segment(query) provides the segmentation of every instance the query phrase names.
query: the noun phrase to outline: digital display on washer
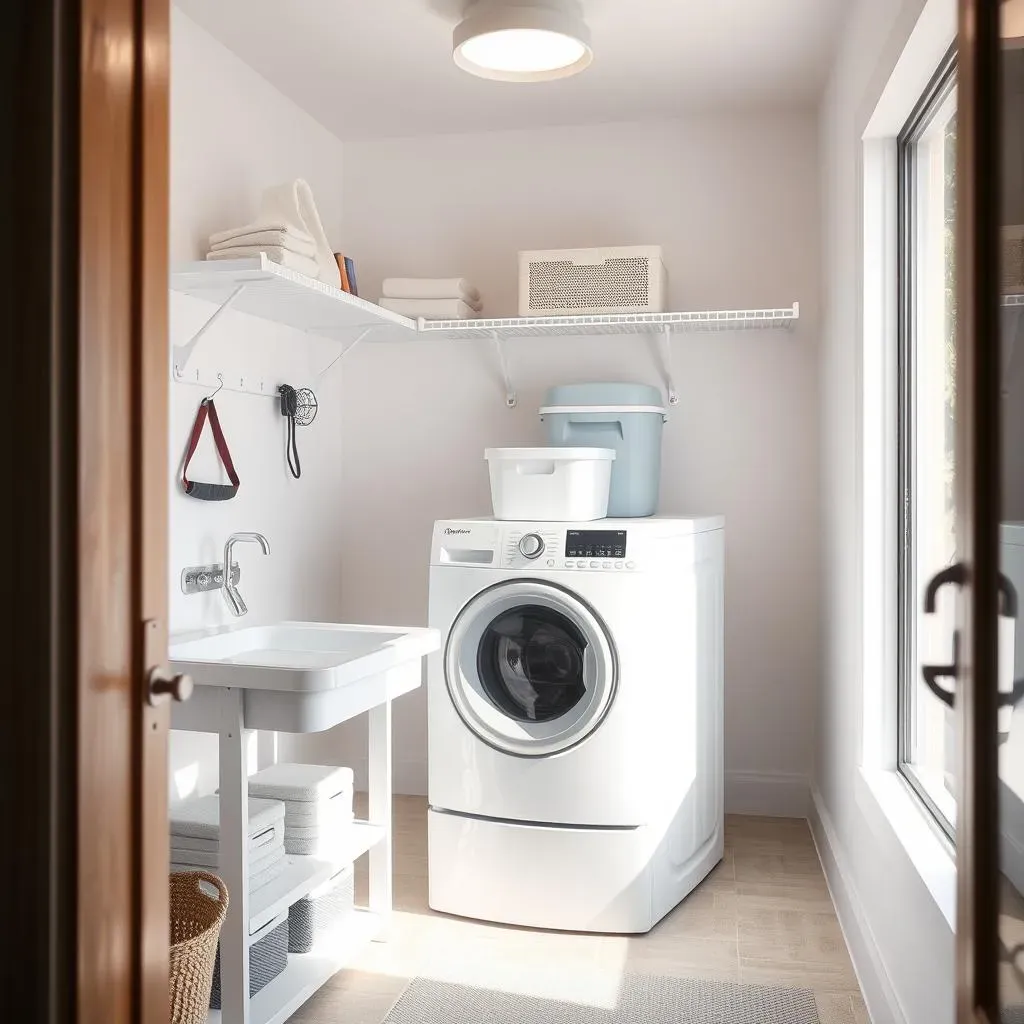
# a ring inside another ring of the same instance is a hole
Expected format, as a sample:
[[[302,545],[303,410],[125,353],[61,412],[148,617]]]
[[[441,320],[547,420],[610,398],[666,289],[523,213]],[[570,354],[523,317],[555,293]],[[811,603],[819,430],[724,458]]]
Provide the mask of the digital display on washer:
[[[626,554],[627,531],[569,530],[566,536],[565,558],[624,558]]]

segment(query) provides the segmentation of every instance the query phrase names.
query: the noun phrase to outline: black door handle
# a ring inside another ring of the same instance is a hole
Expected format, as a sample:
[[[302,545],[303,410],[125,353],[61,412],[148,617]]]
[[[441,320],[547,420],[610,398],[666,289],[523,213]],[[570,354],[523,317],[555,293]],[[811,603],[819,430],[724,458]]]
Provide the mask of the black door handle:
[[[947,665],[922,665],[923,680],[931,692],[951,709],[955,702],[955,692],[939,685],[938,680],[946,678],[955,680],[959,676],[960,662],[960,630],[953,630],[953,654],[952,663]],[[945,584],[963,585],[967,579],[967,572],[964,563],[956,563],[935,575],[928,583],[925,594],[924,609],[926,614],[933,614],[935,610],[937,593]],[[1001,602],[1000,615],[1016,619],[1018,611],[1018,597],[1014,584],[1003,574],[999,575],[999,587]],[[1024,679],[1014,681],[1012,692],[999,694],[998,707],[1015,706],[1024,698]]]
[[[959,630],[953,630],[953,659],[951,664],[945,665],[922,665],[922,674],[924,682],[932,693],[941,701],[951,708],[954,706],[955,694],[953,690],[948,690],[938,684],[939,679],[948,678],[956,681],[959,671],[960,635]]]

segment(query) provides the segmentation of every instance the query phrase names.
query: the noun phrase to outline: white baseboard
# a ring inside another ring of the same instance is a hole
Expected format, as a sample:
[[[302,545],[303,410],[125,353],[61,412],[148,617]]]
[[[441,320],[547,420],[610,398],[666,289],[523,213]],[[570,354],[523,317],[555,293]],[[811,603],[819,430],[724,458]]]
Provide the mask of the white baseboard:
[[[810,818],[811,830],[830,892],[871,1019],[876,1024],[908,1024],[880,955],[861,900],[846,863],[846,858],[820,793],[812,786]]]
[[[792,773],[756,772],[727,770],[725,774],[725,813],[761,816],[807,818],[811,794],[807,776]]]

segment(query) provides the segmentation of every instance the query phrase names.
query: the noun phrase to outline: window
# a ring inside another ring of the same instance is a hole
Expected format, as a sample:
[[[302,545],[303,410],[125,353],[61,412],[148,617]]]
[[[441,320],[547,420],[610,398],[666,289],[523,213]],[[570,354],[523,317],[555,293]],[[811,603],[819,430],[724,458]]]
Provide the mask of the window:
[[[921,665],[951,662],[955,588],[942,588],[935,615],[923,614],[923,594],[930,578],[956,560],[954,471],[956,299],[954,269],[956,111],[955,66],[952,53],[941,67],[899,137],[899,263],[900,267],[899,392],[899,518],[900,528],[898,594],[899,768],[944,829],[951,834],[955,820],[954,771],[956,760],[953,711],[930,692],[922,680]]]

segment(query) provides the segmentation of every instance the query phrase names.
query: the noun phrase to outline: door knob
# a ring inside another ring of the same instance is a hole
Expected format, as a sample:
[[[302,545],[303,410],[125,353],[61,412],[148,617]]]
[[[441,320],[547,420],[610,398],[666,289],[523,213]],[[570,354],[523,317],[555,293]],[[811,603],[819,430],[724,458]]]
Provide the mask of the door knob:
[[[164,666],[151,669],[148,678],[148,693],[147,698],[150,705],[156,706],[169,699],[179,702],[187,701],[191,697],[194,687],[193,679],[187,674],[173,674]]]

